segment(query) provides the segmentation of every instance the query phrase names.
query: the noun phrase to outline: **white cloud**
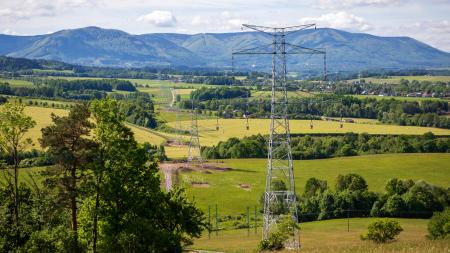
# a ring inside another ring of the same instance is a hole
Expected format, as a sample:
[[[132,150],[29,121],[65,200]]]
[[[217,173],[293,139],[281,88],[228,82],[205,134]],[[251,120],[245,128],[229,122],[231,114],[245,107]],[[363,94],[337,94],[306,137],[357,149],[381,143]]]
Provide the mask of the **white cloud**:
[[[73,8],[77,8],[91,6],[96,6],[96,1],[80,0],[57,0],[53,1],[41,0],[32,0],[18,1],[4,0],[6,1],[1,5],[6,7],[0,9],[0,18],[5,18],[13,21],[26,19],[30,19],[36,17],[44,17],[55,16],[69,10],[73,10]]]
[[[202,15],[204,16],[197,15],[192,18],[191,23],[192,26],[197,27],[207,28],[208,30],[217,31],[235,31],[239,30],[244,23],[248,23],[248,20],[239,18],[235,15],[234,15],[227,11],[223,11],[218,15],[213,16],[209,15]]]
[[[8,35],[16,35],[18,34],[14,31],[10,29],[6,29],[1,33]]]
[[[146,22],[158,27],[172,27],[176,25],[177,21],[174,15],[169,11],[155,10],[148,14],[141,16],[137,18],[137,21],[141,21]]]
[[[347,12],[343,11],[339,12],[324,14],[318,17],[307,17],[300,19],[300,23],[304,24],[309,23],[316,23],[318,27],[329,27],[338,29],[342,29],[350,31],[366,32],[373,29],[373,26],[363,18],[359,17]]]
[[[318,7],[324,9],[335,9],[350,8],[354,7],[373,6],[389,6],[399,4],[403,4],[409,1],[410,0],[319,0],[318,3]]]
[[[191,21],[191,24],[195,26],[199,26],[208,25],[211,23],[211,19],[208,18],[210,17],[204,17],[197,15],[198,16],[194,16]]]

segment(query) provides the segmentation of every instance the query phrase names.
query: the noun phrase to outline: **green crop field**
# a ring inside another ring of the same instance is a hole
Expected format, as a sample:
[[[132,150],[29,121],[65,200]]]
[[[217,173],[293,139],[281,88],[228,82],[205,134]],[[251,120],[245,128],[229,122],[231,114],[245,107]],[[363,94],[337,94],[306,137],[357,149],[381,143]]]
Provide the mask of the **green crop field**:
[[[74,71],[72,70],[63,70],[47,69],[33,69],[33,73],[44,74],[52,74],[57,73],[70,74],[74,74]]]
[[[442,253],[450,251],[450,240],[432,241],[426,239],[428,219],[391,219],[398,221],[404,230],[399,236],[397,240],[391,243],[378,245],[365,241],[360,240],[359,236],[367,230],[367,224],[376,218],[353,218],[351,219],[340,219],[302,223],[300,231],[301,252],[310,253],[327,253],[331,252],[338,253],[402,253]],[[194,242],[192,249],[210,250],[236,253],[253,252],[261,239],[261,228],[259,227],[256,234],[252,227],[249,231],[246,229],[227,231],[220,231],[217,237],[213,231],[209,239],[207,232],[202,237]],[[285,250],[277,252],[295,252],[293,251]]]
[[[6,79],[0,78],[0,83],[5,83],[5,82],[10,84],[10,86],[15,87],[29,87],[33,86],[33,83],[29,81],[17,79]]]
[[[403,126],[394,125],[374,124],[348,123],[344,123],[343,128],[340,128],[340,122],[331,121],[313,120],[314,128],[310,129],[310,120],[291,120],[290,125],[291,133],[341,133],[352,132],[359,133],[366,132],[370,134],[405,134],[418,135],[428,132],[432,132],[438,135],[450,135],[450,130],[427,127]],[[216,131],[216,119],[198,120],[200,141],[204,145],[210,146],[233,137],[239,138],[256,134],[268,134],[270,121],[269,119],[249,119],[250,130],[245,130],[245,119],[219,119],[219,131]],[[182,121],[181,125],[183,129],[189,129],[190,121]],[[169,122],[169,126],[176,128],[176,122]]]
[[[294,161],[295,182],[298,193],[302,193],[307,180],[312,177],[328,181],[329,187],[334,188],[336,178],[339,174],[358,173],[366,179],[370,190],[383,193],[385,183],[391,178],[395,177],[403,179],[423,180],[444,187],[450,187],[450,154],[441,154],[395,154],[373,155],[314,160],[298,160]],[[182,179],[189,195],[194,197],[199,207],[206,211],[209,205],[218,205],[221,214],[238,214],[244,212],[247,207],[253,207],[259,204],[259,199],[265,188],[266,159],[231,159],[216,161],[216,166],[232,168],[228,171],[211,171],[211,173],[195,172],[181,173]],[[190,182],[203,182],[208,183],[208,187],[197,187]],[[240,184],[247,184],[250,188],[241,188]]]
[[[421,81],[425,81],[438,82],[436,81],[445,82],[450,82],[450,76],[392,76],[388,78],[376,78],[372,77],[366,78],[361,78],[368,82],[383,84],[385,83],[392,84],[396,84],[400,83],[400,80],[403,79],[410,81],[414,80]],[[351,81],[357,81],[360,79],[351,79],[353,80],[348,80]]]

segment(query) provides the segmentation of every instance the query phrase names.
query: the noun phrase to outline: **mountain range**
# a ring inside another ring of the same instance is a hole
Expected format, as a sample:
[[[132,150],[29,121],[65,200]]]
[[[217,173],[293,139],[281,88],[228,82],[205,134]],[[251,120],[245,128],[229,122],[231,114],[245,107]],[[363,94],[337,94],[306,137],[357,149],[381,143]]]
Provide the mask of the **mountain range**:
[[[226,68],[231,66],[231,55],[234,49],[250,48],[270,43],[271,37],[267,34],[255,32],[189,34],[163,33],[153,33],[138,35],[134,35],[118,30],[95,27],[84,28],[64,30],[49,34],[30,36],[17,36],[0,34],[0,55],[33,59],[42,59],[62,61],[73,64],[93,66],[134,67],[154,66]],[[304,30],[287,36],[287,41],[291,44],[312,48],[325,48],[327,53],[327,68],[332,70],[428,68],[441,68],[450,67],[450,53],[442,51],[409,37],[383,37],[360,33],[353,33],[327,28]],[[318,55],[288,55],[288,71],[319,70],[323,68],[323,57]],[[269,67],[271,63],[270,55],[249,56],[235,57],[235,66],[248,69],[255,68],[260,69]]]

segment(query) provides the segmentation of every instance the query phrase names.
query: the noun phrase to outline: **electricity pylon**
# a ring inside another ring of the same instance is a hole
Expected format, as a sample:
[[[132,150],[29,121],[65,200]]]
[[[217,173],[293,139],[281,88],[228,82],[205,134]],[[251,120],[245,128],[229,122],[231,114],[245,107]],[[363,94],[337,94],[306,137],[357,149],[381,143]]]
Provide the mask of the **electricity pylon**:
[[[200,143],[199,139],[198,130],[197,113],[194,106],[194,102],[195,101],[191,100],[192,105],[191,112],[191,123],[190,136],[190,140],[188,152],[188,162],[198,162],[200,166],[203,166],[203,161],[201,155]]]
[[[267,240],[273,226],[276,226],[282,217],[289,216],[296,222],[298,221],[292,157],[291,142],[288,114],[288,105],[286,55],[293,54],[325,54],[324,49],[314,49],[296,45],[289,44],[286,40],[287,35],[315,26],[315,24],[287,27],[269,27],[243,24],[244,27],[270,35],[272,39],[270,44],[234,51],[232,55],[272,55],[271,105],[270,128],[270,135],[268,145],[268,156],[266,182],[264,200],[263,239]],[[285,244],[286,248],[297,249],[301,248],[298,235],[298,230],[294,229],[293,234]]]

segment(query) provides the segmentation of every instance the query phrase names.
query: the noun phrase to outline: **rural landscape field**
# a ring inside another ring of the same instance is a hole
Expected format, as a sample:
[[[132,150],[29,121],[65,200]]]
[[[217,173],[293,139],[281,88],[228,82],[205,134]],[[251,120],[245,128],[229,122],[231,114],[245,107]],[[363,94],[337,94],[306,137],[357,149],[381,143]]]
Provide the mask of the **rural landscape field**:
[[[450,67],[449,20],[450,4],[445,1],[304,1],[300,3],[285,1],[144,1],[13,1],[0,2],[0,252],[65,253],[109,252],[176,253],[252,253],[257,252],[354,253],[450,253]]]

